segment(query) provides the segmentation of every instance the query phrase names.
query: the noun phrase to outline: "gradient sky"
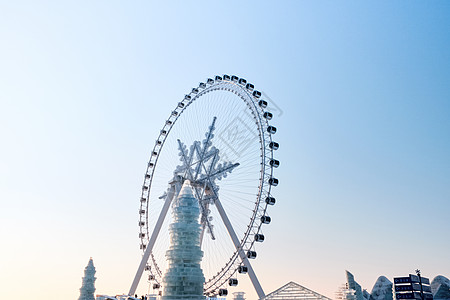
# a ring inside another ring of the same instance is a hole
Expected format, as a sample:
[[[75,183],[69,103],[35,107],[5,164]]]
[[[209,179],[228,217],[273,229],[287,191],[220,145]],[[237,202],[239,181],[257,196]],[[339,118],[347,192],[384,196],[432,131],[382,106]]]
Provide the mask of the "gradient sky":
[[[291,280],[332,298],[345,279],[345,269],[351,271],[359,283],[370,292],[378,276],[402,276],[420,268],[425,277],[450,274],[450,1],[436,1],[238,1],[0,1],[0,273],[1,297],[23,299],[31,294],[35,300],[78,299],[84,267],[92,255],[97,271],[97,293],[113,294],[127,292],[140,259],[137,221],[138,202],[142,180],[149,154],[166,117],[182,96],[200,81],[217,74],[234,74],[244,77],[269,96],[281,110],[273,120],[281,147],[277,154],[282,166],[278,170],[277,204],[271,211],[273,222],[265,231],[266,239],[253,265],[267,294]],[[257,298],[247,281],[236,290],[246,290],[248,299]]]

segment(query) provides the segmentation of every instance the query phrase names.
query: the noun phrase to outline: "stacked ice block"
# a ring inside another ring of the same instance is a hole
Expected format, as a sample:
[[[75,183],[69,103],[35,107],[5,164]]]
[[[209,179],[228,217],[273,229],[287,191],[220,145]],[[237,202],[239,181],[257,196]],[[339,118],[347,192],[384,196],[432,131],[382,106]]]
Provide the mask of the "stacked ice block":
[[[194,196],[190,183],[187,179],[183,185],[177,199],[173,202],[172,207],[173,223],[169,226],[170,240],[170,246],[166,253],[166,257],[168,262],[168,268],[163,278],[163,293],[162,300],[200,299],[204,299],[203,292],[203,287],[205,279],[200,264],[203,254],[200,247],[200,240],[201,228],[199,222],[199,217],[200,211],[198,201]]]
[[[82,279],[82,286],[80,289],[80,295],[79,300],[95,300],[94,294],[95,290],[95,282],[96,278],[95,276],[96,270],[93,263],[93,259],[91,257],[84,271],[84,276]]]

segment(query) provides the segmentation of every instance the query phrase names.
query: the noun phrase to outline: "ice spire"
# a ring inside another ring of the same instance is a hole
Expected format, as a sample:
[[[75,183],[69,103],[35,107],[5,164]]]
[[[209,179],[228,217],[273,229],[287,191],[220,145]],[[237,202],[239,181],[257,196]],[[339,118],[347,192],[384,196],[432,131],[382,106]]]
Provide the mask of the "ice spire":
[[[96,270],[94,266],[92,257],[91,257],[84,271],[84,276],[82,279],[82,286],[80,289],[80,295],[79,300],[95,300],[94,294],[95,290],[95,286],[94,285],[96,278],[95,276]]]
[[[355,281],[353,274],[346,270],[346,274],[348,286],[348,289],[351,289],[355,291],[356,299],[357,300],[364,300],[364,299],[361,286]]]
[[[168,261],[168,268],[162,280],[164,289],[162,299],[167,300],[195,299],[196,300],[204,299],[203,292],[203,287],[205,279],[200,264],[203,254],[200,247],[200,240],[201,228],[199,222],[199,218],[200,210],[198,201],[194,196],[189,180],[186,179],[177,198],[172,204],[172,215],[174,220],[169,229],[170,233],[170,246],[166,253],[166,257]]]

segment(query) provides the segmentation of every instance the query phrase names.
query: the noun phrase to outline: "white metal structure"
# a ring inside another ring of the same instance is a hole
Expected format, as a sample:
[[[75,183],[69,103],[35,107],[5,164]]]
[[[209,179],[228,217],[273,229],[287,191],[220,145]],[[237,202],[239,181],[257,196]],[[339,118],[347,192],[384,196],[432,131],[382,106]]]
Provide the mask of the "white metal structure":
[[[273,170],[279,166],[279,161],[274,158],[274,152],[280,146],[271,138],[276,132],[276,128],[268,124],[273,116],[269,109],[267,100],[261,99],[261,94],[246,79],[225,75],[207,79],[206,83],[201,83],[182,99],[170,114],[161,130],[153,148],[144,178],[139,210],[140,246],[143,252],[142,260],[130,289],[129,296],[134,294],[144,270],[149,272],[148,278],[155,290],[161,289],[161,278],[166,267],[165,253],[169,244],[167,230],[171,217],[168,213],[172,199],[177,196],[184,180],[190,180],[195,189],[195,194],[200,203],[202,231],[201,242],[204,253],[202,267],[206,280],[204,287],[205,296],[227,295],[226,287],[237,285],[239,273],[248,274],[259,297],[264,298],[264,292],[249,261],[257,257],[257,244],[264,241],[263,227],[272,221],[266,209],[276,203],[271,191],[278,183],[278,179],[274,177]]]

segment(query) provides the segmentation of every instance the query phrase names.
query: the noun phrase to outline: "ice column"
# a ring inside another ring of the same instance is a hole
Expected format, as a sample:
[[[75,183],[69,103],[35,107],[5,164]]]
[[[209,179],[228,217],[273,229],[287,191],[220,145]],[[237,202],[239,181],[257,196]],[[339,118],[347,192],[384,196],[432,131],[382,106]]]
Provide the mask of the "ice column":
[[[172,209],[173,223],[169,226],[170,238],[170,246],[166,253],[166,257],[168,262],[168,268],[163,278],[163,293],[162,300],[200,299],[204,299],[203,292],[203,287],[205,279],[200,264],[203,254],[200,247],[200,240],[201,228],[199,222],[199,217],[200,211],[198,201],[194,196],[189,180],[186,179],[177,198],[172,204]]]
[[[82,286],[80,289],[80,295],[79,300],[95,300],[94,294],[95,290],[94,284],[96,279],[95,275],[96,271],[96,270],[93,264],[93,260],[91,257],[84,271],[84,276],[82,279]]]

